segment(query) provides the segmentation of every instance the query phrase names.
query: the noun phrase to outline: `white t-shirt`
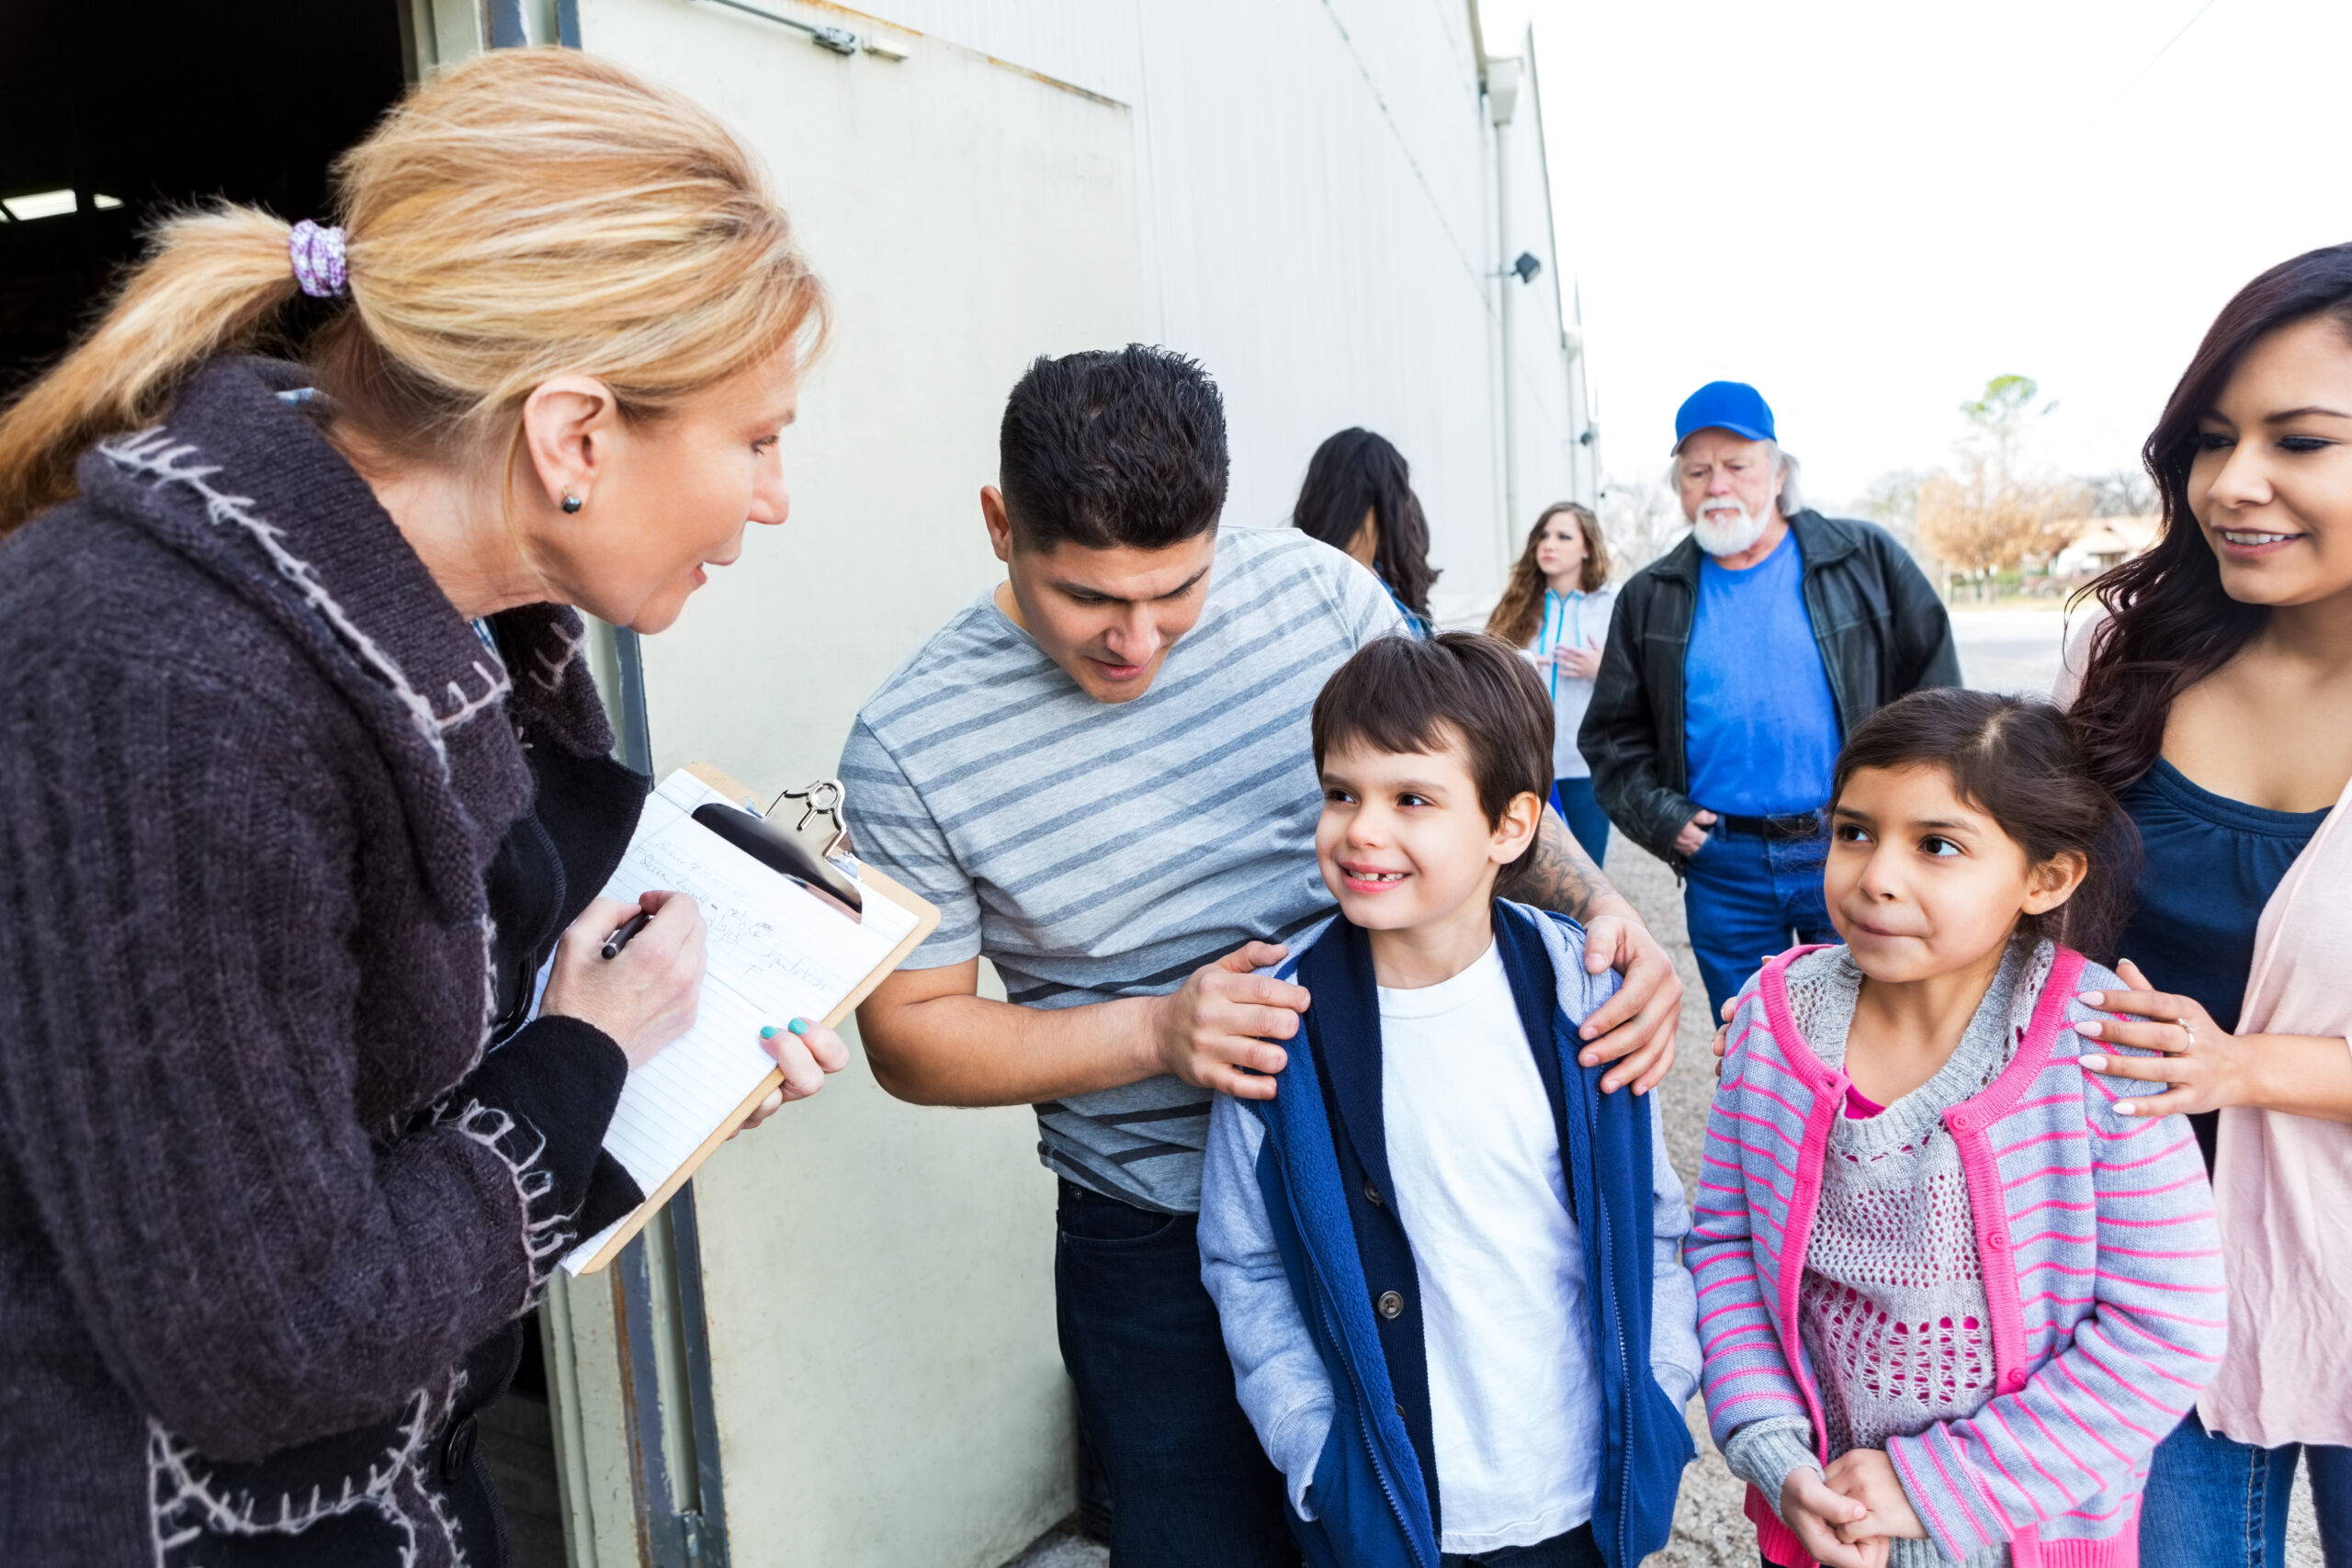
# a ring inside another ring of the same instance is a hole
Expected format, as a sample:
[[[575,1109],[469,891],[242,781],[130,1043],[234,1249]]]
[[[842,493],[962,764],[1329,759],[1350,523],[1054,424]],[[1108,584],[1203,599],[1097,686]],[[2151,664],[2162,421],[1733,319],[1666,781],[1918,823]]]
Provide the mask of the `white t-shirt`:
[[[1590,1518],[1596,1485],[1601,1416],[1587,1312],[1581,1241],[1567,1204],[1555,1123],[1498,950],[1492,946],[1472,965],[1442,984],[1409,991],[1380,988],[1385,1130],[1396,1212],[1413,1249],[1422,1302],[1444,1552],[1476,1553],[1546,1540]]]

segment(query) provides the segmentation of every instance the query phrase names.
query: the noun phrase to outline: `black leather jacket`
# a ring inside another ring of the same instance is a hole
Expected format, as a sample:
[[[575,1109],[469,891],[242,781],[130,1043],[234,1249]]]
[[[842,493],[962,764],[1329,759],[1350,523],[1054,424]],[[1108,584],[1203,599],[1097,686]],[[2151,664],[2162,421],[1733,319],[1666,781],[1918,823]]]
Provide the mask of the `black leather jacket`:
[[[1591,769],[1596,796],[1616,826],[1651,852],[1679,865],[1673,840],[1702,805],[1686,795],[1684,664],[1694,613],[1701,551],[1690,538],[1634,575],[1620,592],[1592,697],[1578,734],[1578,745]],[[1865,522],[1827,518],[1807,508],[1789,519],[1804,558],[1802,583],[1807,613],[1838,710],[1841,734],[1847,734],[1879,707],[1915,688],[1961,684],[1959,662],[1947,613],[1935,591],[1904,548],[1881,528]]]

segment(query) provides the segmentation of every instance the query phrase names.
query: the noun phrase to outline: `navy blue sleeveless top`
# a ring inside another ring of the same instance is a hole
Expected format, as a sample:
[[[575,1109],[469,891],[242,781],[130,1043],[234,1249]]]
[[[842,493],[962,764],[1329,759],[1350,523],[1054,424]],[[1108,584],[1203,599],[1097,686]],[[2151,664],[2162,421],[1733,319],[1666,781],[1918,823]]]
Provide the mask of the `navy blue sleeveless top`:
[[[2204,790],[2160,758],[2151,772],[2120,795],[2120,802],[2139,829],[2145,855],[2137,908],[2121,934],[2120,953],[2138,964],[2156,988],[2194,998],[2223,1030],[2235,1032],[2263,907],[2328,812],[2289,813],[2258,807]],[[2191,1118],[2211,1168],[2215,1116],[2206,1112]]]

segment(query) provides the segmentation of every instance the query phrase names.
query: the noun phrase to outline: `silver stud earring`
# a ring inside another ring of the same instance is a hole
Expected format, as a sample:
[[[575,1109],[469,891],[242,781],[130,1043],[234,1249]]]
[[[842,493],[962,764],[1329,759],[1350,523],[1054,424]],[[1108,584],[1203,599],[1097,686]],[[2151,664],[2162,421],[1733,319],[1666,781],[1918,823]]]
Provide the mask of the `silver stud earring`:
[[[567,514],[575,514],[582,509],[584,502],[568,489],[561,494],[560,508]]]

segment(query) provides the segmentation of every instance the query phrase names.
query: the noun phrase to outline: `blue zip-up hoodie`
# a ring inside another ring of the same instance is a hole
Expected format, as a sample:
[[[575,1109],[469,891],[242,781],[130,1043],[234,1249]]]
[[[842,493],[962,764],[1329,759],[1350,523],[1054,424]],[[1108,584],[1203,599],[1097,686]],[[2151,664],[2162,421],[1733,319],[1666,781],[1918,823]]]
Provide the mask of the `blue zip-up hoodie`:
[[[1378,1001],[1366,934],[1340,917],[1301,941],[1276,974],[1306,986],[1314,998],[1272,1100],[1216,1100],[1207,1147],[1199,1231],[1205,1284],[1216,1301],[1241,1402],[1272,1461],[1285,1472],[1292,1528],[1314,1568],[1439,1568],[1441,1513],[1418,1275],[1394,1202],[1382,1128]],[[1583,1263],[1582,1309],[1597,1355],[1588,1389],[1601,1413],[1592,1532],[1610,1568],[1633,1568],[1667,1541],[1681,1469],[1695,1452],[1681,1413],[1699,1380],[1694,1289],[1679,1254],[1689,1223],[1681,1190],[1655,1134],[1655,1100],[1600,1092],[1600,1069],[1578,1066],[1577,1027],[1615,987],[1615,976],[1585,974],[1582,928],[1566,918],[1497,900],[1496,941],[1554,1112]],[[1385,1318],[1374,1303],[1391,1290],[1403,1304]]]

